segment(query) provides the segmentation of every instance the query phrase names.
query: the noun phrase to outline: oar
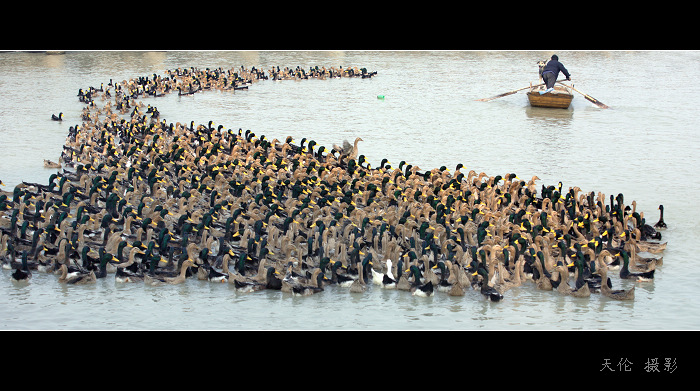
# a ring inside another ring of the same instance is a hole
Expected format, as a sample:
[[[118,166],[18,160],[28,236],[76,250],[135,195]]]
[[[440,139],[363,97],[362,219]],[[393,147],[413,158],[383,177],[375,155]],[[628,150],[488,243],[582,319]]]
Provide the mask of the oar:
[[[576,89],[572,86],[570,86],[561,82],[562,81],[557,81],[557,83],[561,84],[569,88],[570,88],[584,96],[584,98],[598,106],[598,107],[606,109],[610,107],[606,105],[594,98]]]
[[[477,101],[488,101],[506,96],[510,95],[522,90],[540,86],[544,85],[544,83],[533,86],[529,86],[521,88],[508,92],[504,93],[488,98],[477,99]]]

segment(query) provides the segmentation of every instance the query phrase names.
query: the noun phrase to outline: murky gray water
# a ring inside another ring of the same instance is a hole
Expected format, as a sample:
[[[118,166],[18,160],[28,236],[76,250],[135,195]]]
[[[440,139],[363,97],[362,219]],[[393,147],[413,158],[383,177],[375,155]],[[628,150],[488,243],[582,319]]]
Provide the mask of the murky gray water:
[[[695,330],[700,324],[698,271],[695,250],[699,237],[699,209],[696,204],[700,183],[695,173],[700,155],[698,96],[692,82],[700,75],[700,52],[654,51],[630,52],[557,52],[572,75],[575,87],[612,107],[601,110],[577,94],[569,110],[530,108],[523,92],[489,102],[474,101],[537,82],[537,61],[553,54],[545,52],[68,52],[62,56],[33,53],[0,53],[0,177],[9,191],[20,181],[45,183],[52,171],[43,168],[43,159],[58,160],[69,126],[81,123],[77,90],[183,67],[212,68],[259,67],[359,66],[379,73],[374,78],[259,82],[246,91],[202,93],[190,96],[141,99],[146,104],[156,105],[167,122],[219,123],[230,129],[249,129],[268,138],[306,137],[326,146],[361,137],[360,150],[375,167],[385,157],[396,166],[402,160],[425,169],[462,164],[468,169],[495,175],[515,172],[520,178],[540,177],[539,184],[562,184],[607,194],[624,193],[626,204],[634,200],[649,222],[658,220],[658,204],[664,204],[668,228],[663,234],[668,247],[654,283],[638,283],[634,302],[615,302],[595,294],[584,300],[536,290],[531,283],[507,292],[504,301],[492,304],[475,291],[459,298],[438,294],[429,298],[415,297],[406,292],[372,289],[360,297],[340,288],[305,298],[271,292],[241,295],[228,286],[193,280],[179,286],[149,287],[138,284],[118,285],[110,277],[90,286],[63,286],[54,275],[36,274],[26,287],[12,284],[5,269],[0,280],[0,329],[330,329],[611,330]],[[614,279],[613,284],[627,289],[635,283]],[[64,113],[64,122],[51,121],[51,114]]]

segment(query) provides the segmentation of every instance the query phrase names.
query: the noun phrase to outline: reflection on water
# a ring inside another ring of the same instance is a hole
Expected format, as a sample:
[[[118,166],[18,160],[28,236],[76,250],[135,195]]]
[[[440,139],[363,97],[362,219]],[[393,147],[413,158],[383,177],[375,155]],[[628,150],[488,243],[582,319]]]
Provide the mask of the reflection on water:
[[[524,111],[527,119],[535,121],[535,126],[566,128],[570,126],[574,115],[574,110],[571,106],[567,109],[557,109],[538,107],[527,106]]]

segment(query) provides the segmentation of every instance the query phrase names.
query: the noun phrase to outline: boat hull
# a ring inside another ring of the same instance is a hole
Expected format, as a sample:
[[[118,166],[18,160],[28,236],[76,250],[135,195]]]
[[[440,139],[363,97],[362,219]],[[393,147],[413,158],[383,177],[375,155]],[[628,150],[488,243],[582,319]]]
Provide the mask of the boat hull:
[[[567,109],[570,105],[574,95],[567,90],[557,86],[554,91],[543,94],[539,94],[540,90],[533,89],[527,93],[528,99],[531,106],[536,107],[556,108]]]

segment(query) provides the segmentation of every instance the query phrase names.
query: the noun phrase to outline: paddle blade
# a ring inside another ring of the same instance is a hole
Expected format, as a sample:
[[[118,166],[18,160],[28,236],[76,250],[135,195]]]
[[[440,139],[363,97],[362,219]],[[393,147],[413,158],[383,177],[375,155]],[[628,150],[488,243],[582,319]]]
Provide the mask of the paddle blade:
[[[601,108],[602,108],[606,109],[610,107],[608,106],[594,98],[588,95],[584,94],[584,98]]]
[[[559,81],[556,82],[575,91],[582,95],[585,99],[596,105],[601,108],[607,109],[609,107],[598,100],[589,95],[582,92],[573,87],[573,86],[565,84]]]
[[[503,93],[492,97],[486,98],[477,99],[476,101],[488,101],[510,95],[522,90],[526,89],[543,85],[544,84],[538,84],[540,85],[523,87],[515,90]]]
[[[509,92],[503,93],[492,97],[486,98],[477,99],[477,101],[488,101],[492,100],[506,96],[513,94],[518,91],[511,91]]]

